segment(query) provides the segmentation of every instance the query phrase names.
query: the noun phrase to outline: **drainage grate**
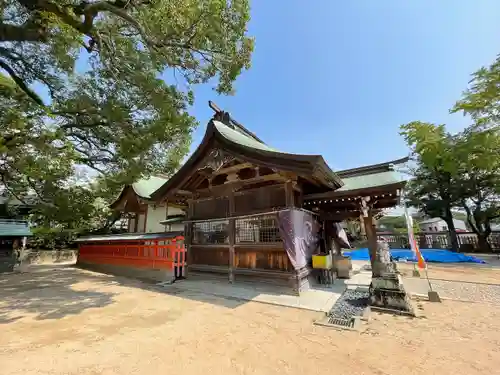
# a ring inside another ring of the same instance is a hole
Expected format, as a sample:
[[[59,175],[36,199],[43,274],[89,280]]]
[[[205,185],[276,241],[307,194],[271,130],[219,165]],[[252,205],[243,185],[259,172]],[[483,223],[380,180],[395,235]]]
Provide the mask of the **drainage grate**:
[[[329,317],[328,319],[328,323],[336,326],[348,328],[354,328],[355,319],[353,318],[349,319],[345,319],[339,318]]]
[[[357,289],[356,290],[348,289],[344,291],[344,292],[336,302],[331,309],[328,314],[328,318],[337,318],[347,320],[349,321],[352,318],[356,316],[362,316],[364,311],[369,303],[369,292],[365,290],[361,290]]]

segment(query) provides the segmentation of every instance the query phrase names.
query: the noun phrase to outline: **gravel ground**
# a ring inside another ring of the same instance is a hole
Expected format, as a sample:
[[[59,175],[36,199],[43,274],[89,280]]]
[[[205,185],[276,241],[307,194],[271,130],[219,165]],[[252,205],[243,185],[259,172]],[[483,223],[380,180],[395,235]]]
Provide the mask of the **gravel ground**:
[[[492,268],[481,265],[469,264],[471,265],[463,265],[457,264],[443,265],[428,263],[428,275],[431,280],[443,280],[469,282],[478,283],[493,284],[500,285],[500,268]],[[399,271],[406,277],[412,277],[412,272],[414,268],[413,264],[398,263],[397,266]],[[425,277],[425,272],[421,270],[421,276]]]
[[[500,304],[500,285],[493,285],[464,282],[451,281],[435,280],[431,280],[432,289],[436,291],[443,297],[459,300],[477,302],[496,304]]]
[[[459,300],[477,302],[496,304],[500,304],[500,269],[496,268],[475,267],[474,265],[438,265],[430,264],[428,271],[428,275],[434,291],[437,291],[443,297]],[[422,293],[426,293],[427,288],[427,284],[425,280],[425,272],[421,271],[421,275],[420,279],[412,278],[413,265],[398,264],[398,270],[402,273],[405,278],[404,285],[410,289],[414,284],[417,288],[421,285],[416,285],[416,281],[426,288]]]
[[[139,374],[150,375],[176,373],[184,375],[211,374],[296,374],[305,375],[322,373],[337,374],[455,374],[480,375],[497,373],[500,366],[500,311],[495,305],[447,301],[440,304],[422,303],[424,318],[415,319],[373,313],[369,322],[363,322],[362,332],[339,331],[312,324],[321,314],[306,311],[183,292],[162,293],[149,285],[74,269],[46,270],[35,274],[0,276],[0,353],[1,373],[12,375]]]
[[[336,302],[328,314],[329,317],[333,319],[338,318],[345,319],[349,319],[355,316],[361,316],[369,301],[369,293],[365,291],[350,290],[346,290]]]

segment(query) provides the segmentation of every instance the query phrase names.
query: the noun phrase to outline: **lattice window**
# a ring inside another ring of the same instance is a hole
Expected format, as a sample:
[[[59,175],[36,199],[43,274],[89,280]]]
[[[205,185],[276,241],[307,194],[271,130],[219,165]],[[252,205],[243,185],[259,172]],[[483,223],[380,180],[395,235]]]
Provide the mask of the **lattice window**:
[[[276,215],[271,214],[246,218],[235,219],[236,235],[236,243],[273,243],[281,241],[277,219]]]
[[[201,222],[193,223],[193,239],[192,243],[201,245],[220,244],[229,244],[228,220],[218,220],[214,221]]]

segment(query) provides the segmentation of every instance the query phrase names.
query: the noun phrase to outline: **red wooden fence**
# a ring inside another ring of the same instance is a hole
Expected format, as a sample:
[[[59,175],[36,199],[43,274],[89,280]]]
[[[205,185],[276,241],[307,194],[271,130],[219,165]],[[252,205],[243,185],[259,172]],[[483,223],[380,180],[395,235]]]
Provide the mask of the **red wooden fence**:
[[[142,268],[159,269],[166,269],[173,270],[177,267],[185,268],[186,262],[186,250],[184,246],[184,236],[178,236],[173,238],[141,239],[133,240],[119,239],[104,241],[92,241],[79,243],[79,251],[78,260],[84,262],[89,262],[97,264],[120,265]]]

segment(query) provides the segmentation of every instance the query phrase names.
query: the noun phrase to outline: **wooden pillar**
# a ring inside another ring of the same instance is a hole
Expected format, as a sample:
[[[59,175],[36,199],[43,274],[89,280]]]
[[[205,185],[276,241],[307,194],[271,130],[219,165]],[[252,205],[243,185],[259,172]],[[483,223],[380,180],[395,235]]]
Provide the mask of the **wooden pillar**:
[[[193,234],[193,222],[187,222],[184,227],[184,243],[186,250],[186,260],[185,273],[185,277],[188,277],[188,273],[189,267],[192,263],[192,254],[191,249]],[[194,205],[192,200],[188,200],[187,220],[192,220],[194,213]],[[167,214],[168,212],[168,205],[167,207]]]
[[[363,236],[367,235],[366,234],[365,226],[364,224],[363,213],[361,213],[359,217],[360,227],[360,234]]]
[[[144,227],[143,232],[146,233],[147,226],[147,222],[148,212],[149,204],[147,204],[146,207],[146,209],[144,213]]]
[[[229,242],[229,282],[232,283],[234,282],[234,277],[235,255],[235,239],[236,235],[235,220],[233,217],[235,213],[235,199],[233,190],[231,190],[229,194],[229,217],[230,215],[228,228]]]
[[[375,226],[373,225],[372,208],[366,208],[366,214],[363,214],[363,222],[367,238],[371,266],[372,268],[372,273],[377,268],[374,263],[376,258],[377,250],[377,238]]]
[[[294,197],[295,197],[293,186],[293,182],[291,180],[287,180],[289,181],[286,181],[284,186],[285,188],[286,206],[289,207],[294,207],[295,205],[295,201]]]
[[[134,228],[134,232],[136,233],[138,232],[138,228],[139,214],[140,216],[139,212],[136,212],[135,215]]]

